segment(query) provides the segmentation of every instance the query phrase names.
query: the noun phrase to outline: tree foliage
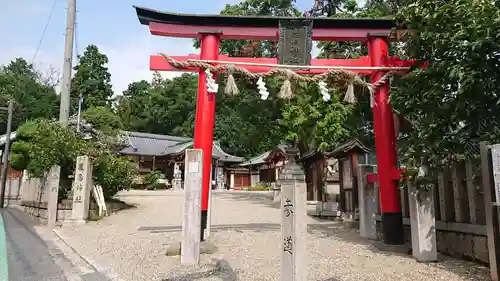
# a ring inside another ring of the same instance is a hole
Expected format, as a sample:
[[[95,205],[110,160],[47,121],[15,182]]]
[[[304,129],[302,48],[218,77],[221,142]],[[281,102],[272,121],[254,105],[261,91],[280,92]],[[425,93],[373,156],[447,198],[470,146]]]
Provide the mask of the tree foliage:
[[[417,31],[409,34],[402,43],[390,43],[389,54],[429,62],[428,68],[415,71],[402,78],[394,78],[391,84],[391,103],[397,113],[405,117],[412,125],[411,130],[403,133],[398,142],[402,154],[411,159],[422,156],[441,157],[452,154],[461,158],[481,140],[500,141],[499,119],[500,95],[497,88],[499,73],[500,14],[498,5],[492,1],[368,0],[363,6],[352,0],[332,0],[335,10],[331,15],[338,18],[394,18],[405,27]],[[265,82],[271,95],[269,100],[261,101],[255,83],[236,76],[240,94],[229,97],[223,93],[225,74],[219,74],[218,81],[221,86],[217,96],[214,136],[228,153],[248,157],[270,150],[284,139],[297,142],[302,153],[315,149],[329,150],[347,139],[357,137],[369,145],[373,143],[373,122],[367,92],[360,88],[355,88],[359,103],[352,105],[343,104],[342,100],[345,89],[331,89],[332,101],[324,102],[321,98],[316,85],[298,83],[294,85],[294,97],[289,102],[275,98],[283,81],[279,78],[267,78]],[[172,79],[164,79],[156,72],[152,81],[135,81],[111,103],[112,92],[105,54],[100,53],[96,46],[90,45],[79,59],[72,85],[72,106],[76,108],[76,100],[81,93],[84,97],[82,117],[100,131],[113,136],[121,129],[171,135],[193,136],[196,108],[197,74],[185,74]],[[98,181],[113,193],[115,187],[127,186],[133,172],[127,161],[114,155],[117,148],[99,138],[92,141],[81,141],[74,132],[47,121],[29,121],[19,131],[20,141],[14,145],[13,161],[20,167],[26,167],[31,173],[39,175],[52,165],[73,161],[75,153],[88,153],[95,159]],[[0,105],[11,99],[15,100],[16,110],[14,126],[35,118],[51,119],[57,115],[58,98],[50,84],[24,60],[18,58],[0,70]],[[244,0],[239,4],[227,5],[220,14],[238,16],[282,16],[301,15],[293,0]],[[222,40],[220,53],[236,57],[276,57],[276,41]],[[367,55],[366,42],[318,42],[321,58],[356,58]],[[5,114],[0,111],[0,131],[5,125]],[[42,152],[49,155],[37,159]],[[193,43],[199,48],[199,40]],[[65,152],[57,151],[61,146]]]
[[[470,1],[454,0],[445,2],[439,1],[419,0],[401,10],[396,17],[402,24],[419,32],[407,35],[403,50],[407,56],[430,63],[426,69],[416,71],[405,77],[399,84],[390,102],[414,124],[413,129],[404,139],[404,146],[407,157],[431,156],[437,158],[452,155],[460,158],[472,154],[476,154],[478,141],[485,140],[499,142],[500,138],[498,118],[500,94],[498,89],[500,73],[500,57],[498,50],[500,43],[500,27],[499,23],[500,9],[493,1]]]
[[[98,46],[92,45],[88,45],[82,56],[78,56],[78,64],[74,67],[75,73],[71,83],[71,97],[73,110],[76,110],[78,103],[79,96],[83,95],[83,100],[82,109],[99,106],[110,106],[113,93],[111,82],[111,76],[106,65],[108,63],[108,59],[106,55],[99,52]]]
[[[112,136],[104,136],[99,133],[89,140],[85,140],[78,134],[73,126],[63,126],[59,123],[43,119],[25,122],[17,131],[16,137],[17,141],[12,144],[11,164],[14,169],[25,170],[33,177],[43,178],[55,164],[61,167],[61,197],[65,195],[71,188],[71,179],[73,175],[77,156],[89,155],[93,161],[93,175],[95,179],[95,183],[101,185],[106,199],[110,198],[120,190],[129,188],[137,171],[133,163],[126,157],[121,157],[116,154],[116,144]]]
[[[58,115],[59,109],[59,99],[54,90],[49,75],[52,73],[42,73],[35,70],[32,64],[21,58],[17,58],[4,67],[0,67],[0,106],[7,106],[8,99],[14,101],[13,130],[27,120],[38,118],[53,118]],[[7,112],[1,109],[0,114],[0,131],[6,131]]]
[[[195,109],[197,86],[197,78],[191,74],[184,74],[171,80],[162,78],[156,73],[154,80],[150,83],[146,81],[140,81],[131,83],[117,102],[117,113],[123,123],[125,129],[133,131],[150,132],[161,134],[172,134],[175,132],[183,131],[181,127],[194,113]]]
[[[93,126],[93,128],[102,132],[107,135],[113,136],[118,134],[123,128],[122,123],[118,115],[114,113],[111,109],[107,107],[98,106],[96,107],[92,107],[82,112],[82,118]]]
[[[334,148],[334,145],[346,140],[350,136],[350,132],[347,121],[352,111],[352,106],[344,105],[340,102],[343,96],[340,92],[333,92],[331,101],[326,102],[321,98],[316,85],[301,85],[303,93],[297,95],[291,102],[284,105],[283,109],[281,122],[285,130],[285,139],[296,141],[302,153],[315,149],[327,150]]]
[[[105,199],[111,199],[115,194],[121,190],[128,189],[131,187],[134,179],[138,172],[137,168],[129,157],[121,156],[117,155],[115,151],[109,150],[104,150],[93,162],[93,174],[95,177],[95,183],[100,185],[103,189],[103,194]]]
[[[78,138],[74,132],[65,128],[58,123],[49,121],[44,118],[24,123],[17,131],[16,135],[17,141],[12,144],[12,159],[11,163],[12,167],[18,170],[22,170],[26,169],[32,176],[41,178],[49,171],[52,166],[57,165],[64,167],[74,167],[74,159],[78,156],[78,152],[83,149],[85,145],[82,139]]]

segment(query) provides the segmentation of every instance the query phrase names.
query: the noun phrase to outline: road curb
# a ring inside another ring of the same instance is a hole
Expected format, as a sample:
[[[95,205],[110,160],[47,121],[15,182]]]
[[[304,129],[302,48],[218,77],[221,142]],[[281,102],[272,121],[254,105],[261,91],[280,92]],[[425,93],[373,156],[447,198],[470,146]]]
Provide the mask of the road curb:
[[[107,273],[105,269],[96,263],[96,262],[82,254],[73,247],[56,229],[52,229],[53,232],[56,236],[59,239],[70,249],[94,270],[94,271],[99,273],[105,276],[110,280],[115,281],[126,281],[116,276],[111,276]]]
[[[3,217],[3,213],[0,217],[0,281],[7,281],[9,280],[8,259],[7,250],[6,239],[4,222]]]

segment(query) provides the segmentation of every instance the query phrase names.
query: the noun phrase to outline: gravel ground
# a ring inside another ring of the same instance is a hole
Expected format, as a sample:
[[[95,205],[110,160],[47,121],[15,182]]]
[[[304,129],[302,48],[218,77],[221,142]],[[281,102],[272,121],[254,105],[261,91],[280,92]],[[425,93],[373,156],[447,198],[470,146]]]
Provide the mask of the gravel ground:
[[[125,281],[178,281],[182,280],[225,281],[264,281],[279,280],[280,263],[280,213],[278,206],[274,205],[261,193],[254,194],[234,192],[214,193],[212,198],[213,206],[211,242],[220,247],[216,254],[202,256],[201,267],[183,267],[179,265],[179,257],[166,257],[165,252],[167,246],[180,241],[180,230],[183,200],[182,194],[169,191],[129,191],[118,194],[120,199],[136,205],[136,208],[125,210],[97,222],[92,222],[82,225],[65,226],[58,231],[75,249],[107,270],[109,274],[114,275]],[[379,250],[372,242],[361,239],[355,230],[344,227],[339,223],[309,218],[308,248],[309,252],[309,281],[386,281],[390,280],[407,281],[424,281],[435,280],[458,281],[487,281],[487,270],[480,266],[443,257],[439,263],[425,264],[417,262],[408,255],[391,253]]]

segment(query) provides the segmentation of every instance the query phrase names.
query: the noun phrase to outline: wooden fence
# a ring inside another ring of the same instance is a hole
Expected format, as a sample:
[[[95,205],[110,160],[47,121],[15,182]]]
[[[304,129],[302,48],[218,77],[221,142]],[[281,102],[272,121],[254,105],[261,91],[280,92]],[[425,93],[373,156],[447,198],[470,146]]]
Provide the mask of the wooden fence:
[[[480,162],[468,161],[458,163],[448,166],[442,166],[434,183],[433,197],[437,235],[436,239],[438,251],[451,256],[463,259],[476,261],[488,264],[488,247],[485,209],[484,188],[482,182]],[[406,228],[405,233],[406,240],[409,244],[411,240],[410,229],[410,198],[408,192],[408,185],[400,190],[402,212]],[[377,221],[380,219],[380,207],[377,191],[376,200],[378,208]],[[379,236],[381,225],[377,223],[377,231]]]

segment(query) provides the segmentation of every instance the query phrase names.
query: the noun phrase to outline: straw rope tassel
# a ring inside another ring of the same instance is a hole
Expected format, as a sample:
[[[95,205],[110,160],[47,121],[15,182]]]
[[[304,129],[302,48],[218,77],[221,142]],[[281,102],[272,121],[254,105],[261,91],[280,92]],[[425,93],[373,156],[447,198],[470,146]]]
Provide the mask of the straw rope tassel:
[[[290,80],[294,73],[292,71],[288,70],[286,74],[286,78],[281,88],[278,96],[283,99],[291,99],[293,96],[293,94]]]
[[[238,87],[237,87],[235,79],[233,75],[233,71],[232,69],[228,69],[228,75],[224,91],[225,93],[226,94],[230,96],[233,95],[238,95],[239,93]]]
[[[374,89],[370,87],[367,89],[369,89],[370,101],[370,106],[372,109],[375,105],[375,99],[374,95],[375,89]]]
[[[343,101],[347,103],[353,104],[357,102],[356,97],[354,91],[354,85],[352,82],[348,84],[347,91],[344,97]]]
[[[232,67],[229,67],[227,71],[228,75],[227,76],[226,85],[224,88],[224,93],[229,96],[231,96],[239,94],[241,92],[238,90],[238,86],[236,85],[236,81],[233,76],[234,70]]]
[[[293,95],[291,87],[291,83],[290,79],[287,78],[284,82],[281,88],[279,93],[279,97],[283,99],[291,99]]]

